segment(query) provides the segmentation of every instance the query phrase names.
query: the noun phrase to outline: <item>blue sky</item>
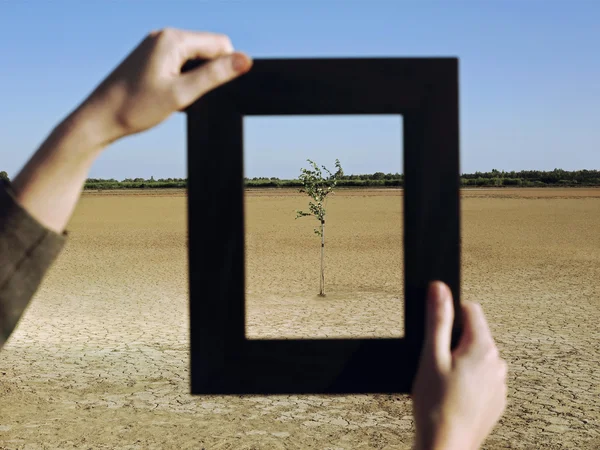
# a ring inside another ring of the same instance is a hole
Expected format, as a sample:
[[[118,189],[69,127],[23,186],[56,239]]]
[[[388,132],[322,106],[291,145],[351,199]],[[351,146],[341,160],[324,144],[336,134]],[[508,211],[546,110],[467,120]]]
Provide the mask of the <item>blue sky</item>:
[[[0,169],[14,176],[56,123],[70,111],[109,73],[150,30],[168,26],[228,33],[236,47],[255,57],[459,56],[460,67],[461,171],[535,169],[600,169],[600,2],[592,0],[498,0],[494,1],[324,0],[153,1],[147,0],[66,1],[0,0]],[[308,156],[329,167],[339,156],[347,173],[399,171],[400,119],[385,117],[337,117],[303,120],[251,118],[246,124],[246,171],[248,176],[296,176]],[[179,113],[154,130],[115,143],[99,159],[89,176],[122,179],[126,177],[186,177],[185,116]]]

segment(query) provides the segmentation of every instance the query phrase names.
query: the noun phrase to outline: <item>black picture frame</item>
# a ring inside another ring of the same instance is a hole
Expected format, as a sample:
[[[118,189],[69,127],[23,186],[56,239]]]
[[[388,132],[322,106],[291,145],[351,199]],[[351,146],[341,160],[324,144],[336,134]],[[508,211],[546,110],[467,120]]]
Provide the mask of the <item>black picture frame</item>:
[[[249,73],[206,94],[187,109],[189,270],[191,346],[191,393],[195,395],[408,393],[411,389],[424,336],[426,288],[431,280],[441,280],[448,284],[454,296],[455,311],[460,303],[460,209],[458,58],[318,58],[314,59],[256,59]],[[245,329],[245,281],[243,116],[329,115],[399,114],[403,116],[404,156],[404,224],[405,336],[399,339],[247,340]],[[460,314],[456,313],[452,341],[455,346],[461,330]],[[191,70],[204,62],[191,60],[182,70]]]

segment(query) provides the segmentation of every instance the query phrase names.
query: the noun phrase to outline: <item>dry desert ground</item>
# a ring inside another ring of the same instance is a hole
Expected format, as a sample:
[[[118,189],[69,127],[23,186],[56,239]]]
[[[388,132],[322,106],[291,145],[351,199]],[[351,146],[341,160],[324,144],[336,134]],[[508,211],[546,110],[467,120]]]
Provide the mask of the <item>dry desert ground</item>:
[[[402,395],[235,397],[193,397],[189,395],[188,317],[186,231],[186,197],[184,191],[133,191],[113,193],[85,193],[70,223],[68,244],[45,280],[19,326],[0,355],[0,449],[91,448],[154,449],[410,449],[414,431],[409,397]],[[600,189],[503,189],[462,191],[463,236],[463,299],[481,302],[502,355],[509,362],[509,402],[504,416],[485,444],[485,449],[599,449],[600,441]],[[312,232],[315,219],[294,220],[294,210],[306,207],[307,198],[293,191],[252,191],[247,194],[247,249],[248,335],[258,337],[392,336],[401,334],[402,268],[401,190],[341,190],[329,201],[326,237],[326,299],[318,298],[319,240]]]

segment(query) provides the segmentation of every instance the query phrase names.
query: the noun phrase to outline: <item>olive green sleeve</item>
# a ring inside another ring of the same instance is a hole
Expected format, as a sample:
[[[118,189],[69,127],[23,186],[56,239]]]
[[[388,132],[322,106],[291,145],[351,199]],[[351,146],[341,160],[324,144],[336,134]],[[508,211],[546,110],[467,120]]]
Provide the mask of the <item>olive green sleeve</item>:
[[[17,325],[29,302],[38,289],[47,271],[62,250],[67,238],[67,232],[60,234],[46,228],[34,218],[22,207],[18,204],[10,183],[5,180],[0,180],[0,350]]]

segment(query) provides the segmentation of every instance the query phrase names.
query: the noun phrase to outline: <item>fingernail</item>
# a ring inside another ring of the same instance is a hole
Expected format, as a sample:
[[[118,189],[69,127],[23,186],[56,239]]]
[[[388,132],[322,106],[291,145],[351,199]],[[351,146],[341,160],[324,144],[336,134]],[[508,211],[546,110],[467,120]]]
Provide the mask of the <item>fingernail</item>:
[[[250,62],[248,58],[244,55],[240,54],[234,54],[232,58],[232,65],[235,72],[240,73],[246,72],[250,67]]]
[[[440,282],[432,282],[429,286],[429,295],[434,304],[439,306],[443,305],[448,298],[448,294],[447,290],[444,285]]]

